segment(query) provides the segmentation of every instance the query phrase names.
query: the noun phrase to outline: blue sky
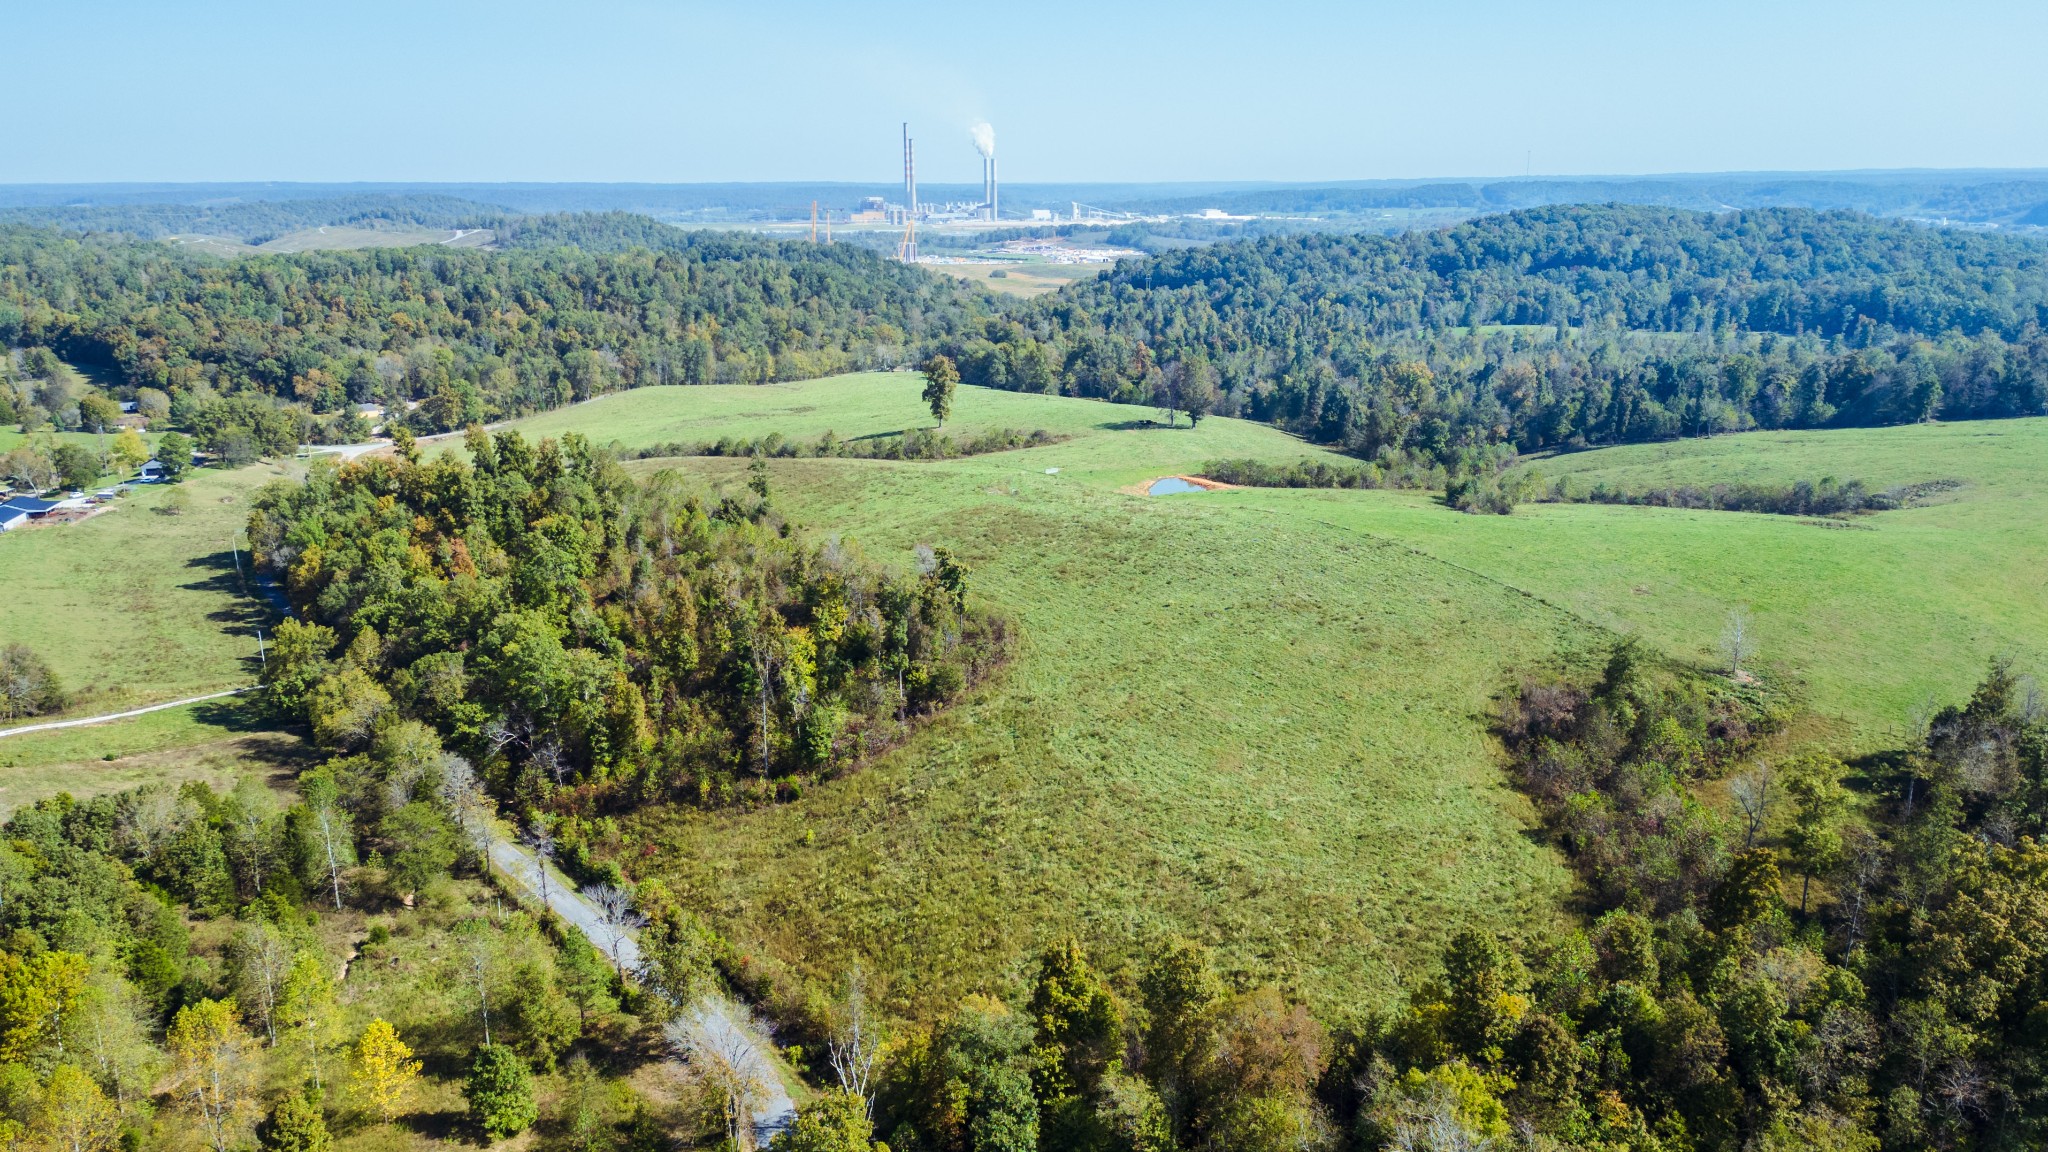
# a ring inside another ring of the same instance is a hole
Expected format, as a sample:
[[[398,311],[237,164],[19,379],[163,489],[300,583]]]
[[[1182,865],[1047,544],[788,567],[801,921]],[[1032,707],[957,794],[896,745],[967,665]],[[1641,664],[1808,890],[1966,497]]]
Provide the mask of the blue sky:
[[[969,125],[993,122],[1005,180],[1326,180],[1433,176],[1926,167],[2048,167],[2048,73],[2037,56],[2048,39],[2048,3],[1899,4],[1886,0],[1378,3],[920,3],[441,2],[0,0],[11,129],[0,143],[0,182],[140,180],[890,180],[899,177],[898,123],[912,120],[924,180],[977,181]]]

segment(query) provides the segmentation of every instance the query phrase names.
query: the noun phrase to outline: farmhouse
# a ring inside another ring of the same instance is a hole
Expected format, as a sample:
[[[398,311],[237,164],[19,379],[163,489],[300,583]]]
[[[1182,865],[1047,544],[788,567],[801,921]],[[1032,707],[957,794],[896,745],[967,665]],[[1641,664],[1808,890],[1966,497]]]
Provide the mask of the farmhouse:
[[[153,459],[143,464],[139,470],[136,481],[143,483],[159,483],[166,479],[166,470],[160,461]]]

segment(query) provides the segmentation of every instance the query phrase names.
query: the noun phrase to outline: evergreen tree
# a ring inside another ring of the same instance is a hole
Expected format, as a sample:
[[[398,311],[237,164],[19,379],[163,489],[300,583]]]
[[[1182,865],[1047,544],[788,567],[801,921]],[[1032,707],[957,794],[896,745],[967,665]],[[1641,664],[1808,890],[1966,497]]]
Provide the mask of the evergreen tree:
[[[464,1083],[464,1096],[476,1121],[491,1140],[502,1140],[518,1134],[532,1125],[538,1114],[531,1075],[525,1061],[509,1047],[499,1044],[487,1044],[477,1047]]]

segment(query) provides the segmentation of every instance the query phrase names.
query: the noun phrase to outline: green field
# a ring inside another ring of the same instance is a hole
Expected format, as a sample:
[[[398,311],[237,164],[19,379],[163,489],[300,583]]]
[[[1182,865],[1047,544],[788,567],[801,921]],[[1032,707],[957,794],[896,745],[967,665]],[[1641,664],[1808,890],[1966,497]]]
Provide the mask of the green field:
[[[1295,459],[1315,451],[1268,426],[1216,419],[1197,428],[1130,427],[1148,412],[1094,402],[962,389],[951,426],[1043,428],[1074,437],[1060,444],[939,464],[838,460],[775,461],[776,498],[807,523],[857,536],[874,555],[905,559],[918,542],[950,545],[974,566],[979,592],[1019,620],[1022,650],[1000,681],[898,753],[793,805],[738,815],[668,811],[642,816],[639,829],[669,846],[659,870],[733,935],[804,972],[826,977],[858,953],[894,977],[905,1009],[929,1009],[1006,971],[1053,935],[1076,931],[1109,957],[1130,958],[1173,930],[1211,939],[1237,973],[1285,981],[1337,1013],[1382,1001],[1464,923],[1531,928],[1552,918],[1567,877],[1525,833],[1530,815],[1501,779],[1483,717],[1516,669],[1591,652],[1598,632],[1496,584],[1375,540],[1226,497],[1144,498],[1125,489],[1224,455]],[[632,445],[733,435],[876,435],[926,423],[915,376],[895,374],[768,388],[642,390],[533,420],[527,431],[553,435],[572,428]],[[739,476],[741,460],[684,462],[710,479]]]
[[[856,374],[824,380],[761,386],[653,387],[615,394],[520,421],[516,426],[530,438],[578,432],[600,443],[616,443],[630,451],[665,443],[715,440],[722,436],[752,440],[776,431],[793,440],[814,440],[828,430],[847,440],[895,435],[907,429],[933,427],[932,417],[920,398],[922,379],[912,372]],[[945,431],[955,437],[992,429],[1041,430],[1074,438],[1060,444],[949,465],[955,467],[995,468],[1004,473],[1061,467],[1063,477],[1120,485],[1193,468],[1220,456],[1259,456],[1291,460],[1307,457],[1345,460],[1266,425],[1214,418],[1191,430],[1182,416],[1177,429],[1166,429],[1163,415],[1150,409],[1090,400],[962,388]]]
[[[266,620],[261,604],[243,594],[229,545],[243,533],[250,495],[263,483],[285,473],[280,468],[258,465],[231,472],[200,470],[178,488],[141,486],[106,512],[74,524],[29,527],[0,535],[0,586],[7,588],[8,610],[0,616],[0,643],[25,643],[51,663],[72,696],[70,715],[92,715],[252,684],[257,673],[255,627]],[[189,504],[181,515],[163,515],[157,510],[179,489]]]
[[[1887,744],[1921,700],[1964,692],[1996,651],[2038,664],[2048,623],[2041,582],[2044,530],[2026,515],[2043,478],[2048,421],[1754,437],[1598,451],[1530,465],[1645,484],[1726,478],[1862,478],[1875,486],[1953,476],[1969,484],[1940,503],[1824,528],[1788,517],[1604,506],[1528,505],[1509,518],[1459,515],[1425,493],[1246,490],[1157,498],[1134,495],[1134,484],[1227,455],[1295,459],[1314,451],[1266,426],[1212,419],[1195,431],[1127,427],[1144,410],[963,388],[953,425],[1042,427],[1074,437],[1051,446],[943,463],[813,460],[773,462],[777,498],[806,522],[859,536],[874,552],[901,555],[918,542],[952,545],[974,563],[979,592],[1020,620],[1024,650],[1002,680],[899,753],[796,804],[746,815],[666,813],[641,819],[668,847],[660,869],[735,935],[802,972],[822,976],[861,953],[903,981],[904,999],[928,1006],[1008,972],[1046,937],[1073,930],[1120,958],[1169,929],[1210,937],[1242,974],[1281,978],[1337,1014],[1379,1000],[1460,924],[1540,921],[1565,885],[1561,869],[1521,834],[1526,815],[1501,780],[1486,718],[1491,700],[1521,669],[1584,661],[1626,631],[1683,660],[1708,663],[1728,611],[1742,605],[1756,614],[1764,674],[1821,717],[1799,733],[1847,750]],[[923,423],[914,376],[892,374],[760,389],[650,389],[551,414],[525,426],[548,435],[574,428],[633,446],[729,435],[873,435]],[[738,476],[738,460],[681,461],[712,480]]]

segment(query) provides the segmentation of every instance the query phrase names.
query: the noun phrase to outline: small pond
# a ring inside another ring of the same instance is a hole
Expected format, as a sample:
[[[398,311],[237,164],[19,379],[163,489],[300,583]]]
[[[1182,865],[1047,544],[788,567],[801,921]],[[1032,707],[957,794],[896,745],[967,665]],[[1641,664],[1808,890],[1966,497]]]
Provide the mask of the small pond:
[[[1158,495],[1206,491],[1202,487],[1177,477],[1166,477],[1153,482],[1147,489],[1148,495]]]

